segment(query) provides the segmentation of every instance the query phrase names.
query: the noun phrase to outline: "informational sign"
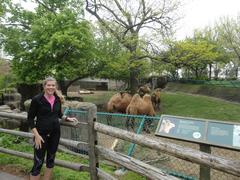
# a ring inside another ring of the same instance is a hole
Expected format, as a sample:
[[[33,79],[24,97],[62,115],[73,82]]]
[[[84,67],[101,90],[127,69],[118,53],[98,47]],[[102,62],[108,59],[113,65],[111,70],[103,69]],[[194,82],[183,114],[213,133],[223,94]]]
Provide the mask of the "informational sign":
[[[174,116],[166,115],[162,115],[160,120],[155,134],[159,136],[169,137],[172,138],[195,142],[207,144],[235,149],[240,149],[240,123],[233,123],[217,121],[203,119],[199,119],[186,117]]]
[[[215,144],[229,146],[240,147],[240,125],[227,124],[218,122],[219,123],[213,122],[209,122],[208,125],[207,140],[209,143],[213,143]]]

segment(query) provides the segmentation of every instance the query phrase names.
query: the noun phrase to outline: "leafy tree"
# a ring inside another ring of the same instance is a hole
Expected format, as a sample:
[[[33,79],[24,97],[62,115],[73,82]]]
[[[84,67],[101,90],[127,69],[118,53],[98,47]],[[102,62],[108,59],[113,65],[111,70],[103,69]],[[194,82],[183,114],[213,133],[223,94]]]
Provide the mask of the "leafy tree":
[[[214,63],[225,60],[225,54],[224,50],[215,43],[212,42],[201,34],[199,34],[196,32],[194,37],[185,39],[185,40],[173,42],[169,45],[169,49],[165,52],[164,51],[165,57],[176,69],[175,70],[175,71],[180,68],[184,68],[185,70],[190,71],[186,74],[190,75],[190,74],[197,79],[204,77],[206,74],[206,69],[208,65]]]
[[[52,75],[56,77],[64,94],[66,94],[67,88],[75,81],[81,78],[93,75],[99,70],[99,65],[98,60],[95,56],[95,52],[94,39],[91,27],[88,22],[79,18],[80,17],[77,13],[82,12],[82,10],[73,6],[66,0],[58,1],[60,0],[41,0],[43,1],[37,0],[38,5],[34,11],[29,11],[18,5],[17,4],[9,3],[7,11],[11,15],[5,18],[6,23],[1,27],[0,32],[4,35],[4,39],[3,43],[7,51],[13,58],[13,70],[16,74],[19,82],[34,83],[48,75]],[[63,84],[66,79],[72,80],[67,84]]]
[[[175,13],[179,6],[178,1],[168,0],[135,0],[131,1],[125,0],[115,0],[111,1],[105,0],[86,0],[86,10],[97,19],[106,30],[129,52],[129,56],[127,60],[130,76],[130,88],[132,93],[135,92],[138,85],[138,79],[142,70],[143,61],[152,58],[147,50],[146,52],[146,47],[151,47],[152,42],[156,42],[157,37],[162,37],[161,35],[165,34],[170,32],[172,26],[175,22],[177,18]],[[154,32],[156,36],[154,36]]]
[[[99,77],[125,81],[127,84],[130,77],[129,67],[128,64],[128,60],[131,55],[116,39],[104,29],[103,29],[100,24],[99,28],[99,32],[95,35],[98,37],[96,45],[98,50],[98,58],[101,58],[102,68],[102,69],[98,74]],[[138,75],[141,77],[146,76],[146,74],[149,74],[149,67],[150,63],[148,62],[142,61],[142,67],[141,74]]]
[[[100,25],[97,27],[96,25],[95,27],[96,45],[97,53],[97,57],[102,60],[101,61],[102,65],[102,69],[98,74],[97,76],[101,78],[107,78],[111,79],[127,81],[129,78],[128,68],[127,61],[129,54],[115,38],[110,34]]]
[[[227,49],[228,52],[232,54],[232,58],[231,62],[234,66],[235,74],[236,79],[238,76],[238,68],[240,64],[240,38],[239,34],[240,28],[240,17],[239,15],[236,19],[227,17],[221,18],[219,22],[217,24],[216,22],[216,27],[219,33],[219,41],[225,49]]]

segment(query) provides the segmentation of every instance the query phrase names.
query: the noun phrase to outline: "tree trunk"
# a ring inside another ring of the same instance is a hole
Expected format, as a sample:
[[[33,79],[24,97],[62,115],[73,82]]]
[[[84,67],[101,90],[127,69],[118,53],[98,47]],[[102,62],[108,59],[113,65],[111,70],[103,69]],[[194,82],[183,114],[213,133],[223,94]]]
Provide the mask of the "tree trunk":
[[[130,92],[131,94],[135,94],[137,92],[138,84],[137,75],[138,77],[138,72],[135,68],[131,68],[130,71]]]
[[[209,64],[209,80],[211,80],[212,72],[212,64]]]
[[[218,63],[217,65],[216,63],[214,70],[214,79],[217,80],[219,75]]]
[[[130,87],[130,92],[132,95],[136,93],[137,91],[137,90],[139,83],[137,78],[139,74],[139,70],[138,68],[140,67],[136,67],[135,64],[133,64],[136,60],[137,58],[136,53],[136,49],[137,45],[136,44],[132,46],[129,49],[129,50],[131,53],[131,57],[129,58],[130,72],[130,79],[129,83]]]
[[[238,67],[237,65],[235,72],[236,79],[238,79]]]
[[[195,68],[195,75],[196,79],[199,79],[198,68]]]
[[[61,90],[63,95],[67,96],[67,92],[68,86],[67,88],[66,84],[64,80],[59,80],[58,82],[60,89]]]

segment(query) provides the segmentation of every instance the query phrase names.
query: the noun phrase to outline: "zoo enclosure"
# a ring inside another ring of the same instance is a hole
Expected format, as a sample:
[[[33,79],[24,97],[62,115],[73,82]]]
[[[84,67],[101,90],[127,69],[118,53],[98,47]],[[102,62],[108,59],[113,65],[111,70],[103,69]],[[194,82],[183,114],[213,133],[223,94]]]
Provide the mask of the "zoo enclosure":
[[[126,156],[125,155],[108,149],[98,145],[97,133],[101,133],[138,144],[138,145],[146,147],[168,154],[172,156],[192,162],[198,164],[202,164],[238,177],[240,176],[240,161],[229,160],[218,156],[212,155],[188,148],[183,147],[175,144],[163,142],[162,140],[149,137],[145,135],[141,135],[130,132],[113,127],[110,127],[101,123],[95,121],[96,119],[96,106],[90,106],[84,109],[87,111],[86,115],[87,123],[81,122],[75,124],[64,122],[61,124],[74,127],[85,126],[87,125],[88,129],[88,142],[79,142],[65,139],[61,139],[60,143],[64,145],[70,146],[76,148],[85,146],[88,150],[89,160],[89,166],[85,165],[74,164],[67,162],[57,161],[56,164],[62,166],[72,169],[82,171],[86,171],[90,172],[91,179],[97,179],[98,176],[104,179],[116,179],[108,174],[102,171],[98,167],[98,156],[102,156],[103,158],[111,161],[127,168],[151,179],[176,179],[175,177],[167,175],[162,170],[149,165],[138,160],[134,158]],[[31,155],[24,153],[14,151],[1,148],[0,152],[11,154],[30,159]],[[0,129],[0,132],[8,133],[12,134],[19,135],[30,138],[32,137],[31,133],[27,133],[4,129]],[[0,113],[0,116],[5,117],[11,118],[15,119],[26,120],[26,117],[10,113]]]
[[[240,177],[235,176],[219,171],[210,168],[203,165],[199,165],[198,163],[193,163],[163,152],[154,150],[150,148],[143,148],[143,146],[138,146],[134,143],[129,143],[125,141],[124,142],[120,140],[117,145],[112,142],[113,146],[108,146],[112,148],[115,146],[114,150],[120,153],[139,159],[165,171],[170,174],[185,179],[202,179],[206,180],[209,179],[215,180],[223,179],[236,180]],[[102,112],[97,112],[97,122],[111,125],[111,126],[130,131],[136,132],[137,134],[141,133],[149,137],[155,137],[155,131],[158,123],[161,118],[157,116],[153,117],[138,115],[116,114],[115,112],[114,114]],[[209,153],[219,156],[240,161],[240,151],[225,148],[212,146],[210,144],[206,149],[206,145],[200,143],[194,143],[178,140],[171,139],[162,137],[156,138],[166,143],[170,142],[176,144]],[[127,118],[135,118],[135,127],[134,131],[130,128],[128,129],[126,124]],[[100,135],[99,140],[99,144],[104,145],[105,144],[109,144],[109,140],[113,142],[110,136],[102,138]],[[149,121],[147,120],[153,121],[149,127],[150,133],[146,133],[143,129],[143,121]],[[84,112],[73,110],[68,111],[73,114],[75,113],[80,114],[84,113]],[[108,122],[109,116],[110,116],[112,121]]]

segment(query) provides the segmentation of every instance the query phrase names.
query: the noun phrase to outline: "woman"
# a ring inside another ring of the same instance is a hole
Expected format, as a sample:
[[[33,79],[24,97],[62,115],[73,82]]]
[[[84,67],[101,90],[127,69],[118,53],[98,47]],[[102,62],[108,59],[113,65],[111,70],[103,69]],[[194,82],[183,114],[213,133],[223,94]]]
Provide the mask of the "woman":
[[[54,166],[55,155],[58,147],[60,136],[60,129],[59,118],[63,118],[68,121],[75,121],[78,119],[74,118],[67,117],[63,117],[61,107],[63,100],[62,96],[60,96],[56,88],[57,84],[55,78],[49,77],[44,80],[43,84],[44,92],[37,95],[33,97],[29,110],[28,115],[28,122],[34,136],[34,143],[35,141],[34,150],[34,164],[30,176],[30,180],[36,180],[40,179],[40,173],[44,160],[45,154],[47,151],[46,165],[46,169],[44,175],[44,179],[47,180],[51,178],[52,170]],[[33,120],[36,116],[36,122]]]

